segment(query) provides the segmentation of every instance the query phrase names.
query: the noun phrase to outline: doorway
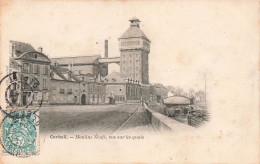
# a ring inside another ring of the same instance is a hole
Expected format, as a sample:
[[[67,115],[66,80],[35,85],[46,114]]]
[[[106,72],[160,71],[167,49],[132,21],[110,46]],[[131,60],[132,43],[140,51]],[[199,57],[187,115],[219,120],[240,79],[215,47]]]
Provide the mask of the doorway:
[[[81,104],[84,105],[86,104],[86,97],[84,93],[81,97]]]
[[[25,94],[23,94],[23,105],[26,106],[27,104],[27,95]]]

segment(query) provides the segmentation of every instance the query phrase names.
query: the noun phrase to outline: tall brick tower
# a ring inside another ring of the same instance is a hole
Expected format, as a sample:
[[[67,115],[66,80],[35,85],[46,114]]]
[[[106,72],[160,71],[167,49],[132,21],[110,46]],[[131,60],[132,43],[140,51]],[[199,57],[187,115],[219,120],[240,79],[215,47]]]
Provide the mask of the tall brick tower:
[[[148,38],[139,27],[140,20],[138,18],[134,17],[129,20],[130,22],[130,26],[121,36],[118,40],[119,40],[120,56],[121,59],[120,64],[120,69],[121,73],[127,77],[127,78],[139,81],[142,84],[149,84],[149,64],[148,55],[150,51],[150,45],[151,41]]]

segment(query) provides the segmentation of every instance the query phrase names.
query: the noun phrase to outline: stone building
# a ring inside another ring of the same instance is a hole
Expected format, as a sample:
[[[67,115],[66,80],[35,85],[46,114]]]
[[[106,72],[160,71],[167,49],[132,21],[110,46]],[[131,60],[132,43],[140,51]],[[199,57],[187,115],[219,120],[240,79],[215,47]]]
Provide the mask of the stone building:
[[[88,86],[88,93],[86,101],[86,104],[105,104],[106,85],[104,83],[100,82],[88,82],[86,83]]]
[[[30,104],[37,104],[41,103],[44,104],[48,104],[49,85],[50,79],[50,65],[51,61],[46,55],[42,53],[42,48],[39,48],[37,52],[30,44],[14,41],[10,41],[10,64],[9,62],[10,68],[9,72],[17,72],[17,77],[18,81],[21,81],[21,87],[17,89],[15,85],[13,90],[20,92],[18,96],[16,101],[16,105],[21,106],[26,106]],[[37,83],[33,89],[29,85]]]
[[[61,67],[54,63],[54,65],[51,65],[51,75],[50,92],[49,97],[50,95],[50,104],[64,104],[77,105],[98,104],[104,104],[105,102],[105,86],[106,85],[101,82],[96,82],[96,80],[91,78],[90,79],[84,78],[86,79],[79,79],[77,75],[75,75],[72,71],[67,68]]]
[[[125,76],[130,79],[136,80],[143,84],[149,84],[149,59],[148,55],[150,51],[150,45],[151,41],[148,38],[140,28],[139,25],[140,21],[138,18],[134,17],[128,21],[130,21],[130,27],[122,34],[118,40],[119,40],[120,57],[121,58],[120,65],[120,72]]]
[[[168,97],[168,91],[166,87],[161,84],[157,83],[159,84],[154,84],[153,87],[155,91],[156,101],[162,103],[164,99]]]
[[[129,79],[125,77],[121,74],[117,72],[114,72],[110,74],[103,78],[103,80],[106,85],[106,103],[110,102],[109,101],[109,97],[111,97],[115,98],[115,102],[117,103],[136,102],[140,102],[141,96],[141,86],[138,81],[135,81],[131,79]]]
[[[56,65],[51,65],[51,79],[49,87],[50,87],[49,98],[49,103],[52,104],[72,104],[76,105],[81,103],[80,97],[81,93],[86,91],[82,88],[80,81],[69,69],[60,67]]]

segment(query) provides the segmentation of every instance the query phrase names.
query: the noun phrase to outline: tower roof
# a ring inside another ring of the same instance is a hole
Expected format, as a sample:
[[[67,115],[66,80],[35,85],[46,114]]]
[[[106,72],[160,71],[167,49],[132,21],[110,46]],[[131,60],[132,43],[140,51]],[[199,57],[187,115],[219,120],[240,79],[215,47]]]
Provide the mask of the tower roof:
[[[133,21],[141,22],[138,18],[134,16],[135,17],[133,17],[129,20],[130,22]]]
[[[149,41],[150,43],[150,41],[146,35],[144,33],[139,27],[139,22],[141,22],[138,18],[134,17],[129,20],[131,23],[129,28],[121,35],[119,39],[134,38],[138,38],[143,37]]]

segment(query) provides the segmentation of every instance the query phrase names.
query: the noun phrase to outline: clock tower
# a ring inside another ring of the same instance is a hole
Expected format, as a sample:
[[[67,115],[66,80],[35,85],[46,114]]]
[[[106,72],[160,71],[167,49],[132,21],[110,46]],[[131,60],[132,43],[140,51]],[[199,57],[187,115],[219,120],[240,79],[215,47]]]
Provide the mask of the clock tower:
[[[120,72],[126,77],[133,80],[138,81],[142,84],[149,84],[149,57],[148,55],[150,51],[150,44],[151,42],[141,29],[139,28],[140,21],[138,18],[134,17],[129,20],[130,22],[130,26],[121,36],[118,40],[119,40],[120,56]]]

